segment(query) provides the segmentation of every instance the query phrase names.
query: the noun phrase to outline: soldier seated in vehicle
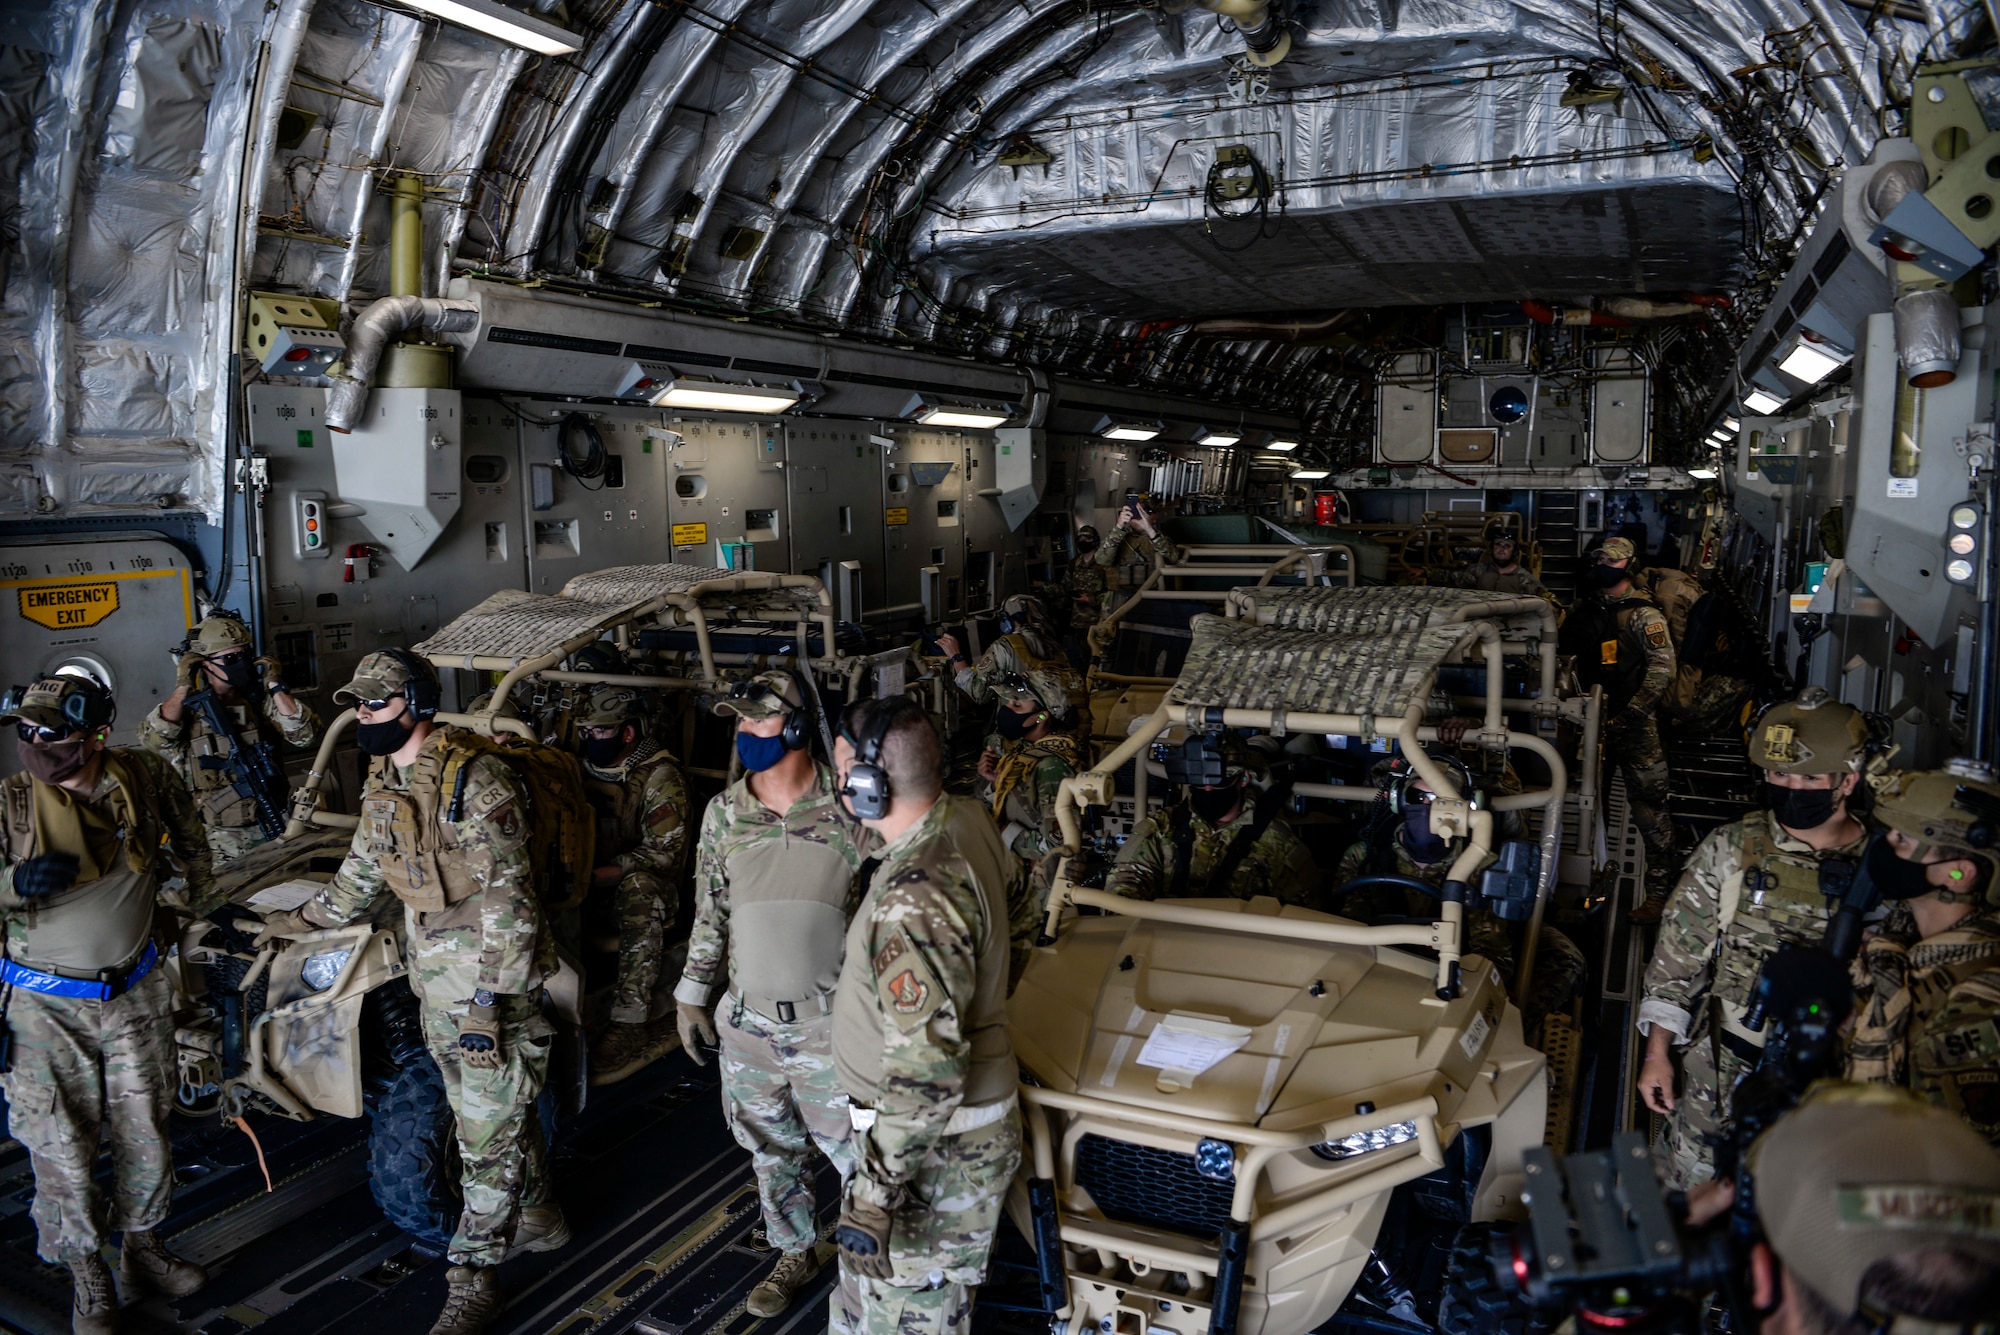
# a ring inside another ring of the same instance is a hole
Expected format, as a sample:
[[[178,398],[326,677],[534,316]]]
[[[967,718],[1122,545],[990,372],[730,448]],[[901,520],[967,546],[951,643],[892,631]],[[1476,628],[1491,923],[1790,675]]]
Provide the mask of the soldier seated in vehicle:
[[[261,826],[256,802],[236,789],[225,768],[234,749],[273,746],[277,741],[301,750],[315,745],[319,736],[319,718],[287,690],[280,665],[275,658],[257,656],[249,627],[233,615],[217,611],[195,626],[179,656],[176,688],[140,723],[139,744],[165,758],[192,792],[217,867],[223,866],[276,837]],[[211,691],[233,736],[218,735],[206,720],[185,704],[190,694]],[[276,790],[268,796],[281,813],[285,808],[289,793]]]
[[[1227,735],[1195,734],[1163,757],[1168,780],[1183,787],[1181,799],[1144,820],[1121,849],[1104,887],[1108,892],[1138,899],[1272,896],[1288,904],[1319,907],[1319,874],[1306,847],[1278,815],[1283,803],[1279,794],[1258,794],[1250,782],[1251,772],[1264,770],[1264,761],[1252,748]]]
[[[687,847],[688,793],[679,765],[646,730],[647,707],[640,692],[629,687],[600,685],[592,689],[574,718],[578,747],[583,760],[585,787],[597,817],[595,890],[612,892],[618,939],[618,971],[608,1027],[593,1046],[590,1060],[592,1085],[611,1084],[637,1071],[671,1045],[674,1019],[668,1014],[655,1021],[653,1002],[669,930],[675,917]]]
[[[1497,528],[1488,541],[1486,553],[1469,567],[1458,569],[1435,567],[1425,571],[1425,582],[1433,586],[1472,589],[1544,598],[1551,597],[1546,586],[1520,562],[1521,541],[1511,529]]]
[[[1045,677],[1038,681],[1027,676],[1009,675],[993,685],[1000,702],[995,724],[1003,746],[983,751],[979,763],[982,792],[1009,850],[1025,863],[1027,893],[1011,906],[1013,947],[1012,978],[1018,977],[1042,923],[1049,886],[1040,869],[1046,858],[1064,843],[1054,807],[1061,782],[1077,773],[1082,763],[1078,743],[1057,729],[1068,709],[1059,686]]]
[[[1989,763],[1954,759],[1944,770],[1898,775],[1878,796],[1874,814],[1888,828],[1870,844],[1862,866],[1892,908],[1888,919],[1863,947],[1856,971],[1861,980],[1848,1052],[1848,1078],[1904,1086],[1923,1099],[1953,1111],[2000,1149],[2000,875],[2000,786]]]
[[[1430,812],[1435,790],[1401,760],[1388,776],[1366,834],[1343,853],[1336,872],[1335,891],[1358,877],[1376,874],[1399,874],[1441,889],[1464,841],[1441,838],[1431,830]],[[1581,950],[1557,927],[1544,923],[1539,931],[1533,975],[1526,995],[1512,997],[1521,1009],[1524,1035],[1532,1041],[1546,1015],[1569,1004],[1588,968]],[[1336,912],[1371,924],[1389,916],[1430,922],[1436,917],[1439,900],[1410,888],[1380,885],[1366,888],[1334,904]],[[1483,956],[1498,968],[1511,994],[1515,992],[1516,950],[1510,926],[1482,904],[1466,903],[1464,953]],[[1461,793],[1482,799],[1471,771],[1456,757],[1432,753],[1431,758],[1448,772]],[[1469,884],[1496,859],[1490,851],[1467,878]]]

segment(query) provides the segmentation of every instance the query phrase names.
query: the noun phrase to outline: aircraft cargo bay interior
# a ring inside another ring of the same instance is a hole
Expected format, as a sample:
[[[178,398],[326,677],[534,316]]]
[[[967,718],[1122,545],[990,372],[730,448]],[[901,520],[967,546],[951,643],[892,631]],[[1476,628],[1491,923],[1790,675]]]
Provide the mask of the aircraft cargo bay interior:
[[[0,1331],[27,1335],[1094,1335],[1974,1335],[2000,1313],[2000,343],[2000,5],[1920,0],[3,0],[0,15],[0,950]]]

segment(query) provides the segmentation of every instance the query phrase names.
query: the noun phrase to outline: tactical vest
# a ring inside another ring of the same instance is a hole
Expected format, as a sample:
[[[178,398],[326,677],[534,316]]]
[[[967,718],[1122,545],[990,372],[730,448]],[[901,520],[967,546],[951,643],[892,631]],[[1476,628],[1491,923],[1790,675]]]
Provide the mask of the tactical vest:
[[[1579,678],[1585,690],[1601,685],[1605,692],[1604,716],[1608,718],[1625,709],[1640,689],[1649,666],[1647,655],[1632,648],[1627,631],[1638,609],[1655,607],[1649,599],[1635,590],[1614,604],[1600,598],[1589,599],[1573,610],[1563,624],[1559,640],[1563,652],[1575,654]]]
[[[723,861],[729,901],[728,951],[731,988],[754,1010],[770,1019],[785,1020],[780,1005],[792,1008],[794,1018],[811,1018],[826,1012],[825,1000],[839,982],[848,925],[847,912],[857,871],[838,849],[821,840],[790,837],[789,831],[783,838],[749,840],[725,852]],[[739,800],[733,792],[725,800]]]
[[[230,739],[216,734],[199,715],[188,714],[188,777],[203,825],[219,828],[242,828],[258,825],[255,802],[237,793],[222,766],[203,766],[203,757],[227,758],[231,753]],[[256,706],[235,706],[219,703],[224,714],[235,726],[242,746],[252,747],[269,740]]]
[[[1818,946],[1830,916],[1825,895],[1819,889],[1819,867],[1835,855],[1781,850],[1771,832],[1771,818],[1765,814],[1746,820],[1738,873],[1723,881],[1718,921],[1721,927],[1711,998],[1719,1012],[1725,1037],[1761,1049],[1766,1034],[1745,1028],[1741,1023],[1761,967],[1784,945]]]
[[[1256,814],[1249,820],[1243,820],[1241,814],[1227,833],[1228,844],[1199,886],[1191,886],[1195,833],[1189,808],[1184,803],[1173,806],[1166,812],[1173,849],[1173,870],[1167,887],[1162,893],[1163,898],[1234,897],[1248,899],[1251,895],[1238,893],[1233,884],[1235,875],[1267,831],[1283,801],[1283,795],[1266,794],[1256,801]]]
[[[596,818],[596,861],[606,865],[636,848],[641,841],[639,826],[644,813],[638,809],[643,801],[644,780],[661,754],[658,743],[649,738],[642,739],[623,767],[624,778],[607,777],[587,764],[581,767],[584,788]]]
[[[118,782],[108,800],[117,852],[101,874],[34,901],[24,909],[22,938],[8,950],[15,962],[72,976],[85,976],[131,964],[150,938],[157,908],[157,885],[152,854],[165,835],[156,790],[142,762],[128,752],[107,752],[107,770]],[[21,772],[0,782],[8,861],[16,863],[50,850],[80,852],[84,836],[80,826],[71,832],[50,831],[47,850],[37,829],[32,778]]]
[[[933,865],[961,859],[979,898],[979,920],[972,925],[977,959],[972,997],[958,1013],[959,1029],[969,1053],[962,1102],[968,1108],[1000,1102],[1016,1092],[1018,1071],[1006,1028],[1006,998],[1010,960],[1008,878],[1016,862],[984,809],[972,800],[945,795],[938,802],[948,805],[937,828],[924,842],[898,856],[893,865]],[[884,1042],[896,1022],[881,1013],[869,941],[870,907],[865,901],[849,928],[840,986],[836,989],[834,1008],[834,1059],[842,1085],[858,1106],[874,1107],[882,1091]],[[875,884],[881,885],[887,866],[876,874]]]
[[[411,767],[408,789],[396,790],[386,786],[393,775],[393,762],[388,756],[372,759],[361,807],[360,826],[365,853],[375,861],[390,889],[414,912],[435,914],[480,892],[481,886],[471,873],[465,853],[460,849],[456,824],[444,820],[442,778],[455,749],[450,738],[453,729],[441,728],[424,746]]]

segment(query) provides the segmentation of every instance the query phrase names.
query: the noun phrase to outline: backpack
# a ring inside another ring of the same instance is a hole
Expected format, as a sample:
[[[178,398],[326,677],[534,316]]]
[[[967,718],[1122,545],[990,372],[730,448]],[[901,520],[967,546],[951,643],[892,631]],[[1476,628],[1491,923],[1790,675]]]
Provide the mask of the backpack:
[[[595,865],[596,817],[585,787],[580,761],[568,752],[514,735],[497,738],[468,729],[458,729],[443,768],[440,793],[447,821],[459,820],[467,766],[481,756],[493,756],[509,767],[524,787],[528,799],[527,828],[539,893],[545,906],[559,911],[581,905],[592,884]]]

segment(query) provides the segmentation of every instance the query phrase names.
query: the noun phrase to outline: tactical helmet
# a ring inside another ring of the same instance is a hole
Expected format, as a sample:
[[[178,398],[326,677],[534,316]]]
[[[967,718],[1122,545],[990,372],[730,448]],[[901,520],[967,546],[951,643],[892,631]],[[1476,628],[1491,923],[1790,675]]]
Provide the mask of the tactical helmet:
[[[210,614],[189,632],[186,651],[204,659],[252,647],[253,639],[247,625],[233,613],[217,611]]]
[[[1805,775],[1859,773],[1870,737],[1869,725],[1862,711],[1833,699],[1823,687],[1808,687],[1794,701],[1782,702],[1766,710],[1758,721],[1749,745],[1749,761],[1768,772]]]
[[[1933,847],[1946,854],[1947,859],[1979,855],[1994,860],[2000,840],[2000,784],[1990,763],[1954,758],[1942,770],[1904,773],[1893,778],[1879,793],[1874,812],[1883,823],[1916,843],[1915,859],[1923,859]]]
[[[597,641],[575,652],[571,659],[573,671],[608,675],[630,673],[631,666],[614,645],[606,641]]]
[[[607,727],[622,726],[627,723],[642,724],[645,712],[644,700],[638,690],[628,687],[608,685],[599,685],[593,688],[577,715],[576,721],[579,726]]]
[[[1069,704],[1066,692],[1046,671],[1032,670],[1025,673],[1018,672],[1005,674],[993,682],[995,696],[1001,700],[1031,700],[1048,713],[1052,720],[1063,720],[1069,713]]]
[[[0,700],[0,724],[23,723],[37,727],[74,733],[111,725],[117,712],[111,692],[101,681],[77,668],[67,667],[26,687],[14,686]]]

